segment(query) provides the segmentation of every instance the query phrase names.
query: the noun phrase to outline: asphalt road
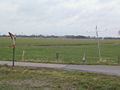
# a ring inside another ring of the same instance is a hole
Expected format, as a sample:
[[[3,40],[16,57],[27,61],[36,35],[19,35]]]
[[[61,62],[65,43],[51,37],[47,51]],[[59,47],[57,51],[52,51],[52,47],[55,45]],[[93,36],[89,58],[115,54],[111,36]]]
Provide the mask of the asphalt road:
[[[24,62],[15,62],[15,66],[21,66],[32,67],[47,68],[58,69],[69,70],[73,70],[86,71],[100,73],[104,74],[113,75],[120,76],[120,66],[114,66],[100,65],[78,65],[64,64],[53,64],[39,63]],[[11,67],[12,63],[11,61],[10,61],[0,61],[0,65],[10,65]]]

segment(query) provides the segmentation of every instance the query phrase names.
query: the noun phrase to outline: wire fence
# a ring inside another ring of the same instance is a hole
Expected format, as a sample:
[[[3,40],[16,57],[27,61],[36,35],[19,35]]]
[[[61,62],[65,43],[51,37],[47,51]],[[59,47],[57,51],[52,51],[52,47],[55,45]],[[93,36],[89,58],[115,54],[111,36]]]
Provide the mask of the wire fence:
[[[76,56],[71,56],[67,54],[65,55],[66,54],[57,53],[51,54],[47,56],[48,55],[35,55],[31,56],[33,55],[26,54],[25,50],[21,55],[16,55],[16,61],[31,62],[35,62],[50,63],[58,63],[73,64],[120,64],[120,58],[119,56],[113,57],[103,57],[101,58],[97,57],[85,56],[78,56],[74,57]]]
[[[17,52],[16,50],[16,55],[15,59],[16,61],[29,62],[35,62],[50,63],[58,63],[73,64],[120,64],[120,56],[117,56],[117,55],[113,57],[112,56],[99,58],[98,56],[94,55],[93,56],[89,55],[82,55],[74,53],[71,54],[71,52],[67,53],[61,53],[57,52],[49,53],[45,54],[47,53],[42,53],[38,52],[36,55],[36,51],[33,52],[32,50],[31,52],[28,50],[18,50]],[[3,60],[7,60],[12,61],[12,49],[10,48],[4,48],[5,52],[0,52],[0,59]]]

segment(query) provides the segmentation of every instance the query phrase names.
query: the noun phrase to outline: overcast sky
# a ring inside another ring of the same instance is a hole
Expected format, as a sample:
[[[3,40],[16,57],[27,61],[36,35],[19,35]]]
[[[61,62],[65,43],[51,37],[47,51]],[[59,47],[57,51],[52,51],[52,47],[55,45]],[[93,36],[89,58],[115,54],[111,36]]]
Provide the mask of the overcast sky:
[[[34,34],[53,35],[80,35],[95,36],[95,28],[97,24],[98,26],[99,36],[119,36],[118,34],[118,30],[120,30],[120,0],[0,0],[0,34],[7,34],[7,32],[12,32],[16,34]]]

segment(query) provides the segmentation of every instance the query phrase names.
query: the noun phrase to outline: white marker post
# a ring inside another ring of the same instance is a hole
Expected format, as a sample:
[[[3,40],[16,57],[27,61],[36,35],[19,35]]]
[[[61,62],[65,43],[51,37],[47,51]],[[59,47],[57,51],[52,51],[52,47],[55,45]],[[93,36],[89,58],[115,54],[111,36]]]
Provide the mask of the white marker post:
[[[86,56],[84,52],[84,55],[82,59],[83,63],[87,62],[86,61]]]
[[[97,25],[96,27],[96,33],[98,45],[98,49],[99,57],[99,61],[101,58],[101,53],[100,46],[100,42],[98,34]]]
[[[15,51],[16,43],[15,42],[16,38],[12,33],[8,32],[10,37],[11,37],[12,41],[13,53],[13,61],[12,66],[14,67],[15,55]]]

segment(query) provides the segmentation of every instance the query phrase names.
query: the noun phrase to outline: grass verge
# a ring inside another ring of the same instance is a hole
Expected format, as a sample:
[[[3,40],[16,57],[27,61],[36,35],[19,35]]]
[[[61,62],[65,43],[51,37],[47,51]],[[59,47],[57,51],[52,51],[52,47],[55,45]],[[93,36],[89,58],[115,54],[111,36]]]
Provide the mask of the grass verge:
[[[63,70],[47,69],[34,68],[22,67],[14,67],[14,68],[7,66],[0,66],[0,90],[120,90],[120,77],[116,76],[111,76],[94,73],[85,72],[81,71],[67,71]]]

